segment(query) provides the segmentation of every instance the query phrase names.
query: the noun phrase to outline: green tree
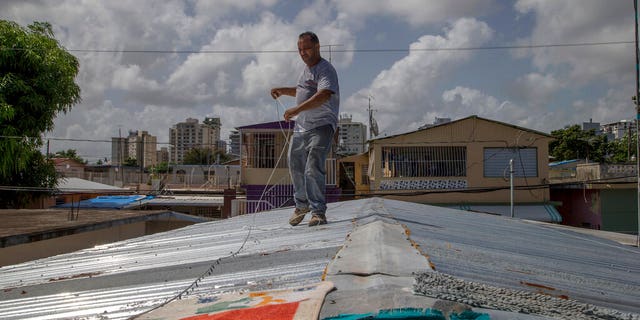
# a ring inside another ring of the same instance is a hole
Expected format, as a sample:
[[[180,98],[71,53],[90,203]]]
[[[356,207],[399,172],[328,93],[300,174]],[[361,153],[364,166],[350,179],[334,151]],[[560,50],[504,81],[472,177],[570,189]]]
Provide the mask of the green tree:
[[[555,139],[549,145],[549,154],[554,157],[556,161],[576,159],[588,159],[594,162],[605,162],[610,152],[610,146],[605,135],[596,135],[595,130],[582,131],[581,126],[577,125],[568,126],[562,129],[552,131],[551,134]]]
[[[207,148],[193,148],[186,153],[184,157],[183,164],[197,164],[206,165],[225,162],[231,159],[231,158],[227,153],[222,150],[214,150]]]
[[[150,170],[156,173],[166,173],[170,172],[171,167],[170,169],[168,162],[162,162],[154,166],[151,166]]]
[[[609,147],[610,155],[609,162],[616,163],[626,163],[631,161],[631,157],[635,157],[636,154],[637,142],[636,138],[637,136],[634,132],[630,138],[628,134],[619,139],[610,142]]]
[[[36,22],[24,28],[13,22],[0,19],[0,137],[0,185],[16,187],[15,190],[23,188],[37,188],[34,190],[46,190],[56,186],[55,171],[52,164],[38,150],[43,145],[42,134],[53,129],[55,117],[61,112],[67,113],[80,99],[80,87],[74,82],[79,68],[78,60],[64,49],[54,37],[51,24],[44,22]],[[0,191],[0,207],[18,207],[23,205],[35,194],[13,191]]]
[[[125,166],[136,167],[138,166],[137,159],[129,157],[123,163]]]
[[[76,150],[74,149],[66,149],[68,150],[60,151],[56,152],[54,156],[55,157],[67,158],[72,159],[80,163],[85,163],[86,165],[87,161],[83,159],[78,155]]]

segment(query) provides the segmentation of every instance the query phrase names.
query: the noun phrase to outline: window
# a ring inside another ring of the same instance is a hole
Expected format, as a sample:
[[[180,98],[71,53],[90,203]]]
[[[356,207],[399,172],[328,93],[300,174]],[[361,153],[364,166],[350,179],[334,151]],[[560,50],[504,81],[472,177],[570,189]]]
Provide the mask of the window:
[[[538,177],[537,158],[537,148],[485,148],[483,157],[484,177],[492,177],[509,178],[509,161],[513,158],[514,176],[517,177]]]
[[[455,177],[466,176],[466,147],[462,146],[444,146],[440,147],[382,147],[382,159],[381,163],[384,177]]]
[[[283,135],[277,135],[274,133],[246,133],[243,138],[243,158],[246,159],[248,167],[259,168],[274,168],[284,147],[285,148]],[[287,168],[287,163],[286,154],[284,154],[278,164],[278,168]]]

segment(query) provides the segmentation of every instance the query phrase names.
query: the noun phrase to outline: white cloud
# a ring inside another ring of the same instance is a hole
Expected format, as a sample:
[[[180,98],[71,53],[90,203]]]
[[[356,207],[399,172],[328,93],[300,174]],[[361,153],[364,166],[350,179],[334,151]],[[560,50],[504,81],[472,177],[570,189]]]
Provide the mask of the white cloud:
[[[407,0],[399,1],[373,0],[351,0],[347,1],[333,0],[333,2],[340,12],[345,15],[344,20],[356,20],[351,23],[361,24],[361,21],[369,17],[382,16],[389,16],[397,18],[410,24],[417,27],[433,23],[440,23],[446,21],[452,21],[459,18],[466,17],[478,17],[492,10],[495,6],[495,2],[491,0],[442,1]]]
[[[526,101],[533,105],[544,105],[558,92],[566,86],[562,83],[552,74],[529,73],[516,79],[513,92],[519,100]]]
[[[437,111],[439,102],[434,93],[435,85],[445,79],[451,71],[462,67],[462,64],[471,58],[472,53],[468,51],[421,51],[421,49],[429,49],[478,46],[490,40],[494,31],[485,23],[474,19],[464,18],[456,21],[444,30],[444,35],[425,35],[410,45],[410,53],[405,57],[397,62],[389,69],[381,71],[376,77],[368,88],[362,89],[355,95],[348,98],[345,104],[345,112],[355,112],[362,107],[361,101],[363,96],[373,95],[376,100],[378,122],[382,130],[416,129],[417,125],[415,116]]]
[[[116,89],[136,91],[153,91],[159,89],[159,84],[154,80],[145,78],[141,73],[141,68],[137,65],[130,65],[126,66],[118,66],[113,75],[111,86]]]
[[[500,101],[494,97],[475,89],[458,86],[453,89],[445,91],[442,95],[442,99],[445,103],[446,108],[451,115],[455,118],[465,117],[471,115],[476,115],[485,118],[522,125],[526,123],[529,113],[526,109],[515,104],[509,101]]]
[[[535,25],[530,37],[522,39],[518,42],[523,45],[534,44],[569,44],[620,41],[628,41],[633,39],[633,7],[632,1],[570,0],[557,1],[537,0],[519,0],[515,5],[515,9],[522,14],[532,14],[535,20]],[[621,83],[631,80],[625,71],[633,66],[633,45],[603,45],[601,46],[562,47],[554,47],[542,49],[533,49],[529,53],[533,58],[533,65],[543,72],[560,67],[568,66],[570,70],[568,76],[573,83],[577,85],[601,79],[605,79],[612,83]]]

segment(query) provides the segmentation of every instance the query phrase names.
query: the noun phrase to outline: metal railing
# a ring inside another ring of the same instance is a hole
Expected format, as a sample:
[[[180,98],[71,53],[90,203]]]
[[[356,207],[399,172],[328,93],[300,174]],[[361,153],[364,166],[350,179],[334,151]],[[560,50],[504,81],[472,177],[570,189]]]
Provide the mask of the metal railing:
[[[265,200],[255,200],[239,199],[235,199],[231,201],[231,217],[257,212],[263,211],[270,210],[274,209],[274,206],[269,202]]]

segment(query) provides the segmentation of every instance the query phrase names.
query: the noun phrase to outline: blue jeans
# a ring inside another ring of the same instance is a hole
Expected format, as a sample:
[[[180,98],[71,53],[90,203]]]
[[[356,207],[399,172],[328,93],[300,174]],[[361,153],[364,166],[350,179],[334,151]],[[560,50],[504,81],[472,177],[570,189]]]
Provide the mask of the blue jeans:
[[[288,154],[289,164],[289,169],[294,188],[294,199],[296,208],[309,208],[313,214],[324,214],[326,210],[325,188],[326,178],[326,159],[330,149],[334,131],[331,125],[324,125],[305,132],[294,132],[291,141]]]

